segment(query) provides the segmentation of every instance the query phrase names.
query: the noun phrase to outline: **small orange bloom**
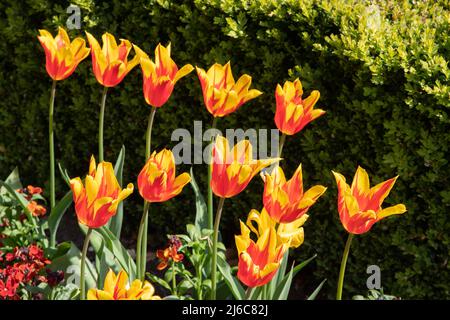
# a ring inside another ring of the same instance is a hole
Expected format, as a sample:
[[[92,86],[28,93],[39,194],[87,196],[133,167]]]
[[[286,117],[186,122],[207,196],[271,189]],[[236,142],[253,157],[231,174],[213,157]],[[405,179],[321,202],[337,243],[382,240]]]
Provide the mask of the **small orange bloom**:
[[[245,189],[253,177],[264,168],[280,160],[279,158],[272,159],[256,160],[253,159],[251,142],[247,140],[243,140],[238,143],[230,150],[228,142],[226,138],[222,136],[217,136],[212,153],[212,172],[211,187],[215,195],[224,198],[230,198],[238,194]]]
[[[169,265],[170,261],[176,262],[180,262],[184,259],[184,255],[182,253],[178,253],[178,251],[181,247],[182,246],[181,242],[177,236],[171,236],[170,240],[169,241],[169,246],[163,250],[157,250],[156,256],[160,261],[160,262],[157,267],[158,270],[162,270],[164,269]]]
[[[263,197],[264,208],[265,208],[273,220],[279,223],[290,223],[302,217],[321,195],[325,192],[327,188],[318,184],[303,193],[302,169],[300,164],[290,180],[286,181],[286,180],[283,170],[279,166],[275,168],[271,174],[266,174],[264,178],[265,180],[265,185]]]
[[[35,201],[30,201],[27,206],[28,210],[32,213],[32,215],[37,217],[42,216],[44,216],[46,213],[46,208],[41,205],[40,205]]]
[[[35,187],[31,185],[28,185],[27,188],[28,193],[31,195],[37,194],[41,194],[43,192],[42,188],[38,187]]]
[[[119,203],[129,196],[133,191],[133,184],[128,184],[126,188],[122,190],[115,176],[113,167],[110,162],[102,162],[98,164],[97,169],[94,157],[92,155],[90,163],[89,173],[85,178],[85,186],[79,177],[70,180],[70,185],[73,193],[73,197],[76,212],[79,222],[91,228],[98,228],[106,224],[112,216],[116,214]]]
[[[310,122],[323,115],[326,111],[319,109],[313,109],[320,96],[319,91],[315,90],[312,92],[310,96],[303,100],[302,97],[303,92],[302,85],[298,77],[294,82],[286,81],[283,87],[278,84],[275,92],[276,102],[276,107],[275,122],[278,129],[286,135],[292,135],[299,132],[301,130]]]
[[[250,230],[241,220],[240,224],[241,228],[241,235],[235,237],[236,244],[239,256],[238,267],[238,271],[237,275],[241,282],[250,287],[257,287],[267,284],[275,275],[281,263],[284,254],[289,247],[289,242],[279,242],[277,239],[277,234],[273,226],[267,227],[262,234],[260,234],[256,243],[250,238]]]
[[[98,82],[106,87],[113,87],[119,84],[123,79],[139,62],[139,57],[136,55],[132,60],[128,61],[128,55],[133,45],[128,40],[122,39],[119,45],[117,43],[113,35],[106,33],[102,36],[103,47],[101,47],[96,39],[88,32],[86,33],[91,49],[93,71]]]
[[[40,35],[38,38],[45,52],[46,58],[46,69],[50,77],[54,80],[62,80],[67,78],[73,73],[80,62],[88,56],[90,49],[86,47],[85,40],[79,37],[76,38],[71,42],[66,31],[60,27],[58,29],[58,33],[55,38],[46,30],[39,30]]]
[[[134,44],[135,53],[140,57],[140,62],[143,75],[143,89],[146,102],[153,107],[160,107],[166,103],[172,93],[175,83],[180,79],[190,73],[193,69],[192,65],[188,64],[184,66],[179,70],[177,66],[170,56],[171,54],[171,48],[170,43],[166,48],[159,43],[155,50],[155,62],[152,61],[147,54]]]
[[[337,183],[338,191],[338,209],[341,221],[344,227],[349,233],[356,234],[361,234],[370,230],[373,224],[390,215],[406,213],[406,208],[404,204],[399,204],[382,209],[381,205],[391,190],[397,178],[395,177],[378,184],[370,189],[369,177],[367,173],[363,168],[358,167],[353,180],[351,187],[346,183],[345,177],[338,173],[333,172]]]
[[[260,91],[253,89],[249,90],[252,79],[249,75],[245,74],[240,77],[236,83],[234,79],[231,70],[230,62],[222,66],[216,62],[207,72],[200,68],[196,68],[201,85],[205,104],[209,112],[215,117],[223,117],[235,111],[246,102],[262,94]]]
[[[158,153],[154,152],[150,157],[138,176],[138,186],[140,194],[147,202],[164,202],[179,194],[185,185],[190,182],[191,179],[189,173],[183,173],[176,177],[175,174],[175,159],[172,152],[169,150],[165,149]]]

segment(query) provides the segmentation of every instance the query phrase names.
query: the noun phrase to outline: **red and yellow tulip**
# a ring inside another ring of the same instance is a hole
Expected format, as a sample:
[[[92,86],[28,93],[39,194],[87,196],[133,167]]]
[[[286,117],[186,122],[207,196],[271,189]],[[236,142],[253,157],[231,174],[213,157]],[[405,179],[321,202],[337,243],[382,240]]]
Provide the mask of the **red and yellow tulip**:
[[[103,46],[101,47],[96,39],[88,32],[86,33],[91,49],[92,63],[94,75],[99,83],[106,87],[113,87],[119,84],[123,79],[139,62],[139,58],[136,54],[132,60],[128,61],[128,56],[132,46],[129,40],[121,39],[120,44],[118,45],[113,35],[106,33],[102,35]]]
[[[217,136],[212,153],[212,171],[211,188],[215,195],[224,198],[229,198],[235,196],[244,190],[254,176],[262,169],[280,160],[279,158],[258,160],[253,159],[251,142],[247,140],[243,140],[238,143],[230,150],[228,142],[226,138],[222,136]]]
[[[235,237],[236,246],[238,251],[239,258],[238,265],[238,271],[237,275],[241,282],[250,287],[258,287],[266,284],[271,280],[278,270],[284,254],[289,247],[289,243],[281,243],[277,240],[277,236],[274,226],[266,227],[261,234],[258,234],[258,239],[255,243],[250,237],[250,230],[241,220],[240,224],[241,228],[241,235]]]
[[[311,95],[305,99],[302,99],[303,90],[302,85],[299,79],[297,79],[293,82],[287,80],[282,88],[278,83],[275,94],[276,100],[276,107],[275,122],[278,129],[283,133],[287,135],[292,135],[297,133],[305,127],[310,122],[323,115],[326,111],[319,109],[313,109],[321,94],[316,90],[312,91]]]
[[[73,193],[73,197],[76,212],[79,222],[91,228],[98,228],[106,224],[112,216],[116,214],[119,203],[129,196],[133,191],[133,184],[128,184],[126,188],[122,190],[115,176],[112,164],[108,162],[102,162],[98,164],[97,169],[94,157],[91,157],[89,173],[85,178],[85,186],[79,177],[70,180],[70,185]]]
[[[179,194],[185,185],[190,182],[191,179],[189,173],[183,173],[176,177],[175,174],[175,159],[172,152],[170,150],[164,149],[158,153],[154,152],[150,157],[138,176],[138,186],[140,194],[147,202],[164,202]]]
[[[103,290],[95,289],[93,288],[89,290],[87,296],[88,300],[162,300],[159,296],[154,296],[155,289],[147,280],[143,283],[139,280],[135,280],[129,284],[128,280],[128,276],[125,271],[121,270],[117,275],[110,269],[105,278]]]
[[[60,27],[58,29],[58,33],[55,38],[46,30],[39,30],[40,35],[38,37],[41,44],[44,49],[46,57],[46,69],[50,77],[56,81],[65,79],[73,73],[80,62],[88,56],[90,49],[86,47],[85,40],[79,37],[76,38],[71,42],[66,31]]]
[[[319,185],[314,186],[305,192],[303,190],[302,169],[300,164],[291,179],[287,181],[286,180],[283,170],[278,166],[273,170],[271,174],[266,174],[264,178],[265,180],[265,184],[263,198],[264,207],[272,218],[279,223],[290,223],[302,217],[308,210],[326,190],[326,187]]]
[[[230,61],[227,64],[223,65],[216,63],[206,72],[202,69],[197,67],[196,69],[201,85],[203,94],[204,102],[209,112],[215,117],[223,117],[235,111],[246,102],[262,94],[263,93],[255,89],[249,90],[252,79],[249,75],[245,74],[240,77],[236,83],[234,79],[231,70]]]
[[[135,45],[134,48],[137,55],[140,59],[140,63],[143,75],[143,89],[146,102],[153,107],[160,107],[166,103],[172,93],[175,83],[180,79],[190,73],[193,69],[192,65],[188,64],[179,69],[175,63],[171,58],[171,48],[170,43],[166,48],[159,43],[155,50],[155,62],[153,62],[145,52]]]
[[[269,228],[275,228],[278,242],[279,243],[287,244],[291,248],[297,248],[303,243],[304,239],[304,233],[303,226],[306,221],[309,217],[307,214],[302,215],[302,217],[289,223],[278,223],[272,219],[265,209],[263,208],[260,214],[257,210],[252,209],[249,214],[246,223],[247,227],[259,237],[261,235]],[[258,226],[255,229],[254,223]]]
[[[366,171],[362,168],[358,167],[350,187],[346,182],[345,177],[338,173],[333,172],[337,183],[338,191],[338,209],[341,221],[344,227],[349,233],[356,234],[361,234],[370,230],[373,224],[391,215],[406,213],[406,208],[404,204],[399,204],[382,209],[381,206],[384,200],[388,195],[398,177],[395,177],[380,183],[370,189],[369,177]]]

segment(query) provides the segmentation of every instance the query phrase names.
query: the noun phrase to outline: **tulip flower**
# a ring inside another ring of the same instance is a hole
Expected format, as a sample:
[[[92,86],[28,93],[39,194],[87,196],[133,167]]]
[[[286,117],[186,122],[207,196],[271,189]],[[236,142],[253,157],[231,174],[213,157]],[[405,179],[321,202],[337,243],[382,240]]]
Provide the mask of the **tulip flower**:
[[[288,223],[278,223],[274,220],[271,217],[265,209],[263,208],[260,214],[257,210],[252,209],[249,214],[247,219],[246,224],[251,231],[255,233],[258,237],[263,234],[266,229],[271,228],[276,228],[277,242],[287,244],[291,248],[296,248],[303,244],[304,238],[304,233],[303,226],[306,221],[309,217],[307,214],[304,214],[298,219]],[[258,226],[255,229],[254,223]]]
[[[368,174],[364,169],[358,166],[358,167],[350,187],[346,182],[345,177],[338,173],[334,172],[333,173],[337,183],[338,191],[338,208],[340,219],[342,224],[349,234],[345,247],[340,269],[336,299],[341,301],[344,281],[345,270],[352,239],[355,234],[362,234],[367,232],[372,228],[373,224],[389,216],[406,212],[406,208],[404,204],[399,204],[382,209],[381,206],[384,200],[388,195],[392,188],[398,176],[380,183],[371,188]]]
[[[284,254],[288,248],[288,244],[278,242],[276,232],[274,227],[267,228],[260,234],[256,243],[250,238],[250,230],[241,220],[240,224],[241,228],[241,235],[235,237],[236,246],[238,251],[239,258],[237,275],[241,282],[250,287],[257,287],[267,284],[275,275],[281,263]]]
[[[128,184],[126,188],[122,190],[115,176],[112,164],[108,162],[102,162],[98,164],[97,169],[94,157],[91,157],[89,174],[86,177],[85,186],[79,177],[70,180],[70,184],[73,194],[73,198],[75,205],[76,212],[79,222],[91,228],[98,228],[106,224],[112,216],[116,214],[119,203],[129,196],[133,191],[133,184]]]
[[[210,185],[213,192],[220,198],[215,219],[213,238],[212,267],[211,279],[212,283],[211,298],[215,299],[217,245],[219,228],[222,211],[225,198],[230,198],[238,194],[244,190],[254,176],[264,168],[280,160],[277,158],[273,159],[255,160],[253,159],[251,143],[247,140],[240,141],[230,150],[228,142],[226,138],[222,136],[217,136],[212,152],[211,177]]]
[[[54,38],[48,30],[39,30],[38,39],[44,49],[46,57],[46,71],[53,80],[49,105],[49,146],[50,168],[50,207],[53,208],[56,202],[55,195],[55,167],[53,127],[54,102],[56,91],[56,82],[67,78],[73,73],[80,62],[88,56],[90,49],[86,48],[85,40],[81,38],[76,38],[71,42],[66,31],[59,26],[58,33]],[[54,246],[53,240],[51,245]]]
[[[193,69],[192,65],[188,64],[184,66],[179,70],[176,64],[171,58],[171,48],[170,43],[166,48],[159,43],[155,50],[155,62],[153,62],[145,52],[135,45],[134,48],[137,55],[140,59],[140,63],[143,74],[143,89],[146,102],[153,107],[159,108],[166,103],[172,93],[175,83],[180,79],[190,73]]]
[[[46,30],[39,30],[40,35],[38,38],[45,52],[46,58],[46,70],[51,78],[56,81],[63,80],[70,76],[75,70],[79,63],[88,56],[90,49],[86,47],[85,40],[79,37],[76,38],[71,42],[67,33],[63,28],[59,27],[58,30],[58,34],[54,37]]]
[[[98,228],[103,226],[108,222],[111,217],[115,215],[119,204],[133,192],[133,184],[128,184],[126,188],[122,190],[115,176],[112,164],[108,162],[100,162],[97,167],[93,155],[90,162],[89,173],[86,177],[84,186],[79,177],[70,180],[70,184],[73,195],[73,200],[75,204],[75,209],[79,223],[86,225],[88,229],[83,246],[81,259],[80,282],[80,296],[82,300],[85,299],[85,283],[84,279],[85,273],[85,260],[90,238],[93,228]]]
[[[102,38],[103,46],[101,47],[96,39],[88,32],[86,32],[87,37],[91,48],[92,64],[94,74],[98,82],[105,87],[113,87],[119,84],[123,79],[139,62],[139,57],[136,55],[132,60],[128,61],[128,55],[133,45],[128,40],[122,39],[119,45],[117,43],[113,35],[109,33],[103,33]]]
[[[95,289],[89,289],[87,297],[88,300],[162,300],[159,296],[154,296],[155,288],[147,281],[143,282],[137,279],[129,284],[128,281],[128,276],[125,271],[121,270],[117,275],[110,269],[105,278],[103,290]]]
[[[180,193],[185,185],[191,181],[189,173],[183,173],[178,176],[175,175],[175,158],[170,150],[164,149],[158,153],[153,152],[138,176],[138,187],[140,195],[145,199],[144,212],[141,219],[138,235],[137,248],[137,253],[138,277],[142,279],[144,278],[147,250],[147,242],[146,240],[149,202],[164,202],[174,197]]]
[[[276,107],[275,122],[279,130],[286,135],[293,135],[301,130],[310,122],[323,115],[326,111],[319,109],[313,109],[320,96],[319,91],[315,90],[312,92],[310,96],[303,100],[302,97],[303,92],[302,85],[299,79],[297,79],[293,82],[287,80],[282,88],[278,83],[275,94],[276,100]]]
[[[99,121],[99,134],[98,138],[99,160],[101,163],[104,159],[103,137],[104,129],[104,117],[107,92],[109,87],[114,87],[120,83],[124,78],[139,62],[139,58],[136,54],[134,58],[128,61],[128,56],[132,46],[129,40],[121,39],[119,46],[117,43],[113,35],[105,32],[102,36],[103,47],[101,47],[96,39],[88,32],[86,32],[87,37],[91,48],[92,66],[94,74],[98,82],[104,86],[101,98]]]
[[[158,153],[154,151],[141,171],[138,177],[138,186],[140,194],[147,202],[163,202],[168,200],[179,194],[185,185],[190,182],[191,179],[189,173],[183,173],[178,176],[175,175],[175,159],[172,152],[166,149],[164,149]]]
[[[303,191],[302,168],[300,164],[290,180],[286,181],[286,179],[283,171],[280,167],[276,167],[271,174],[266,173],[264,177],[265,183],[263,198],[264,207],[272,218],[279,223],[288,223],[298,219],[303,216],[316,201],[326,190],[325,186],[317,185],[312,187],[305,192]]]
[[[348,232],[354,234],[361,234],[369,231],[373,224],[391,215],[406,213],[406,208],[403,204],[399,204],[382,209],[381,206],[383,201],[387,197],[395,182],[397,177],[392,178],[377,185],[371,188],[369,186],[369,178],[367,173],[363,168],[358,167],[352,183],[351,188],[346,182],[345,177],[338,173],[333,172],[338,186],[338,207],[341,223]]]
[[[245,189],[253,177],[257,174],[264,168],[280,160],[279,158],[256,160],[253,159],[251,143],[247,140],[240,141],[230,150],[228,142],[226,138],[222,136],[217,136],[212,153],[213,157],[212,168],[212,176],[211,185],[213,193],[222,198],[230,198],[237,195]]]
[[[216,63],[206,72],[202,69],[197,67],[196,69],[201,85],[203,94],[204,102],[209,112],[215,117],[223,117],[235,111],[246,102],[262,94],[259,90],[253,89],[249,90],[252,79],[249,75],[245,74],[240,77],[236,83],[234,79],[231,70],[230,61],[227,64],[223,65]]]

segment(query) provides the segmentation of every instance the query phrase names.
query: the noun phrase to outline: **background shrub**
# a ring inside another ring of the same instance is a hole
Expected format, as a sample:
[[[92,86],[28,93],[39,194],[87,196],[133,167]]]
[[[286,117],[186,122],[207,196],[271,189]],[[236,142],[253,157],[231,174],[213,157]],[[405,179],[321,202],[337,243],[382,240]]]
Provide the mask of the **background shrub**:
[[[366,266],[377,263],[382,269],[382,282],[385,292],[407,298],[449,298],[449,226],[448,211],[450,204],[448,151],[450,94],[448,60],[450,46],[448,34],[450,18],[448,1],[353,1],[333,0],[273,1],[203,0],[189,1],[155,0],[116,0],[112,1],[72,0],[82,8],[82,28],[99,37],[106,31],[135,43],[150,53],[158,42],[172,43],[173,57],[178,65],[189,63],[205,68],[214,63],[231,61],[234,74],[250,73],[255,87],[266,94],[245,105],[236,113],[219,121],[218,128],[273,128],[275,84],[300,76],[308,94],[313,88],[322,92],[318,106],[328,112],[286,143],[283,165],[290,175],[302,161],[306,186],[320,183],[330,187],[313,209],[305,230],[306,242],[294,253],[297,260],[319,253],[314,266],[300,276],[299,295],[308,294],[325,276],[329,280],[321,295],[333,299],[340,261],[346,235],[337,216],[335,183],[330,171],[337,170],[350,179],[359,163],[368,170],[375,183],[399,174],[399,178],[385,205],[404,202],[409,210],[404,216],[391,218],[376,225],[370,233],[358,237],[353,246],[346,277],[346,295],[365,292]],[[55,31],[57,25],[66,25],[68,1],[24,0],[0,4],[0,176],[5,177],[14,166],[19,165],[24,182],[42,186],[48,175],[47,118],[50,80],[45,71],[44,56],[36,37],[39,28]],[[73,176],[86,174],[90,153],[97,153],[96,135],[101,86],[95,81],[89,59],[80,65],[74,75],[58,84],[56,100],[56,156]],[[123,143],[127,149],[125,181],[135,181],[143,160],[146,123],[149,110],[142,96],[140,71],[136,67],[121,84],[110,90],[105,121],[105,158],[113,162]],[[172,147],[171,132],[176,128],[192,129],[194,119],[210,124],[211,119],[203,104],[198,80],[194,73],[180,81],[167,105],[157,111],[153,137],[153,148]],[[161,246],[164,233],[183,233],[185,223],[192,221],[194,213],[193,192],[188,188],[175,200],[153,206],[150,221],[150,246]],[[228,246],[233,247],[233,235],[240,219],[244,219],[251,208],[261,209],[262,182],[255,179],[244,193],[226,203],[223,230]],[[143,203],[136,192],[126,205],[126,238],[133,238]],[[197,179],[205,187],[205,166],[193,166]],[[58,179],[58,195],[64,194],[68,188]],[[71,36],[83,34],[76,30],[70,32]]]

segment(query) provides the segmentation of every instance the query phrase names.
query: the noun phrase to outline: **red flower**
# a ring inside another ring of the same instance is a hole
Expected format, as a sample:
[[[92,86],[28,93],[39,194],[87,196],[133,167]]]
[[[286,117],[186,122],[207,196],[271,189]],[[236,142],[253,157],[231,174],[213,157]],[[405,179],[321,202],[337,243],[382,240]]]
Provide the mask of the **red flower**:
[[[156,256],[162,261],[158,264],[157,268],[158,270],[162,270],[166,268],[171,260],[174,262],[180,262],[184,259],[184,255],[182,253],[178,253],[178,251],[182,245],[182,244],[178,237],[174,236],[171,236],[169,240],[169,246],[166,248],[162,250],[157,250]]]

